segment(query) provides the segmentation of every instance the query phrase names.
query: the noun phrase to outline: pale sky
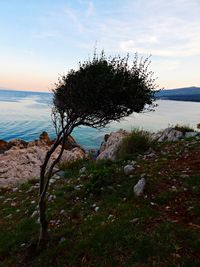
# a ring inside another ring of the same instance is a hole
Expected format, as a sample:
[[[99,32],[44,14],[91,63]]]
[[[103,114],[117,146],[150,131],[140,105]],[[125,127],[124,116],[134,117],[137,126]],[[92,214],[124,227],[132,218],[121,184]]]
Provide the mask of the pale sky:
[[[152,55],[151,59],[152,63],[150,69],[154,71],[159,87],[174,88],[192,86],[200,86],[200,0],[0,0],[0,88],[8,88],[22,90],[45,91],[52,89],[59,76],[66,73],[71,68],[76,69],[79,61],[87,60],[92,55],[95,44],[98,50],[104,49],[107,55],[124,55],[129,51],[131,59],[136,51],[143,57]]]

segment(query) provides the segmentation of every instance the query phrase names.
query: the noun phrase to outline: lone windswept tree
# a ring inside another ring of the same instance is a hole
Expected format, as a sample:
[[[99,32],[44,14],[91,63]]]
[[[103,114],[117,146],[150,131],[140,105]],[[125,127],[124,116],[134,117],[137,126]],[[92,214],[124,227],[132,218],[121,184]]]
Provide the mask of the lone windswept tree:
[[[136,112],[138,113],[144,111],[152,110],[155,106],[154,102],[156,89],[157,88],[153,74],[148,68],[150,63],[149,58],[139,60],[136,54],[131,66],[128,64],[129,56],[121,58],[120,56],[114,57],[106,57],[103,51],[100,55],[94,54],[93,58],[83,63],[79,63],[78,71],[72,70],[65,76],[59,79],[53,91],[53,99],[52,116],[54,125],[56,129],[57,137],[54,143],[49,150],[46,155],[43,165],[41,166],[39,200],[40,222],[41,226],[38,246],[47,242],[48,236],[48,223],[46,217],[46,194],[48,190],[49,182],[54,172],[54,167],[59,161],[63,153],[65,144],[67,137],[71,134],[75,127],[83,125],[95,128],[102,128],[112,121],[119,121],[124,117]],[[60,150],[58,157],[49,165],[49,162],[53,153],[59,146]]]

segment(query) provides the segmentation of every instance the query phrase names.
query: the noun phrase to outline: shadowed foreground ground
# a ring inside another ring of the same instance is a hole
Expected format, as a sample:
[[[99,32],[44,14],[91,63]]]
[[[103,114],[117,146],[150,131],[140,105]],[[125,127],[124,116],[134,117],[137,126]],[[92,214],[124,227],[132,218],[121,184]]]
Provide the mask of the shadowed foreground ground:
[[[18,188],[1,190],[0,217],[0,266],[110,266],[177,266],[193,267],[200,266],[200,159],[200,142],[196,140],[174,142],[157,145],[151,152],[124,160],[115,162],[101,161],[97,164],[89,160],[80,161],[69,166],[63,166],[65,173],[64,177],[56,180],[51,186],[48,198],[48,213],[50,234],[52,238],[46,249],[36,256],[31,257],[31,242],[34,243],[37,237],[39,226],[37,222],[37,204],[38,180],[32,180]],[[145,191],[143,196],[138,197],[134,196],[133,187],[141,177],[145,177],[147,182]],[[136,160],[137,165],[132,175],[126,176],[122,168],[127,164],[128,160]],[[84,165],[87,171],[80,176],[79,171]]]

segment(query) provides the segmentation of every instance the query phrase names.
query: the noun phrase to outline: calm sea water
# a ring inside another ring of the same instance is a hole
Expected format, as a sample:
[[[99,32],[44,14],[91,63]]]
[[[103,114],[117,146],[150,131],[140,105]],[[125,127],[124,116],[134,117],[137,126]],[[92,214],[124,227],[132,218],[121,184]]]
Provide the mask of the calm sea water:
[[[8,141],[15,138],[19,138],[28,141],[37,139],[43,130],[47,131],[52,138],[55,137],[55,132],[51,120],[51,114],[50,109],[51,97],[50,93],[27,92],[5,90],[0,90],[0,138]],[[154,112],[152,112],[141,114],[133,114],[119,123],[113,122],[106,128],[100,131],[86,127],[82,127],[74,130],[73,135],[80,145],[86,148],[98,148],[103,138],[104,134],[121,128],[129,130],[134,128],[138,128],[152,131],[156,131],[178,123],[181,124],[186,124],[192,127],[196,127],[196,124],[200,122],[200,103],[163,100],[157,101],[158,106]]]

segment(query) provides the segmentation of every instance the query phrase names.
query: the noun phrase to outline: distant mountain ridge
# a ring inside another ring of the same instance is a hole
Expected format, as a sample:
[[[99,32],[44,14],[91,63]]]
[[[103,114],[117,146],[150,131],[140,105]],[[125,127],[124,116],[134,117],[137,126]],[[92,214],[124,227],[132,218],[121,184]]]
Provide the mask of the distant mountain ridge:
[[[196,87],[192,86],[194,87],[179,88],[175,89],[161,90],[160,92],[156,93],[156,97],[159,99],[168,100],[185,101],[200,102],[200,87]]]

